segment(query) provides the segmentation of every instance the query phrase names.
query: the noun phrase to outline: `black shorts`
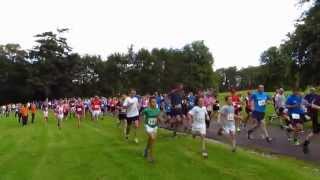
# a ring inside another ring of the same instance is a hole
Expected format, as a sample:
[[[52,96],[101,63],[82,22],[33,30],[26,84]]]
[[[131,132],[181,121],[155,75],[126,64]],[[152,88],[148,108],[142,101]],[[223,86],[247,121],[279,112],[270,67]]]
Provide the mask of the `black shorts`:
[[[221,108],[217,105],[214,105],[213,107],[213,111],[219,111],[220,109]]]
[[[315,134],[319,134],[320,132],[320,125],[318,121],[318,113],[316,112],[310,112],[309,115],[310,116],[312,121],[312,125],[313,133]]]
[[[126,114],[119,114],[118,117],[119,120],[126,120]]]
[[[180,116],[183,114],[182,109],[183,108],[172,108],[171,113],[171,114],[173,117]]]
[[[293,119],[292,115],[290,115],[290,124],[294,126],[296,126],[298,124],[303,124],[304,122],[304,115],[302,114],[300,114],[300,119]]]
[[[258,120],[256,121],[261,122],[263,119],[264,121],[265,113],[263,112],[253,111],[252,116],[252,118]]]
[[[246,106],[245,110],[247,114],[253,113],[252,112],[251,108],[247,107]]]
[[[126,117],[126,119],[129,126],[130,124],[131,126],[132,122],[139,121],[139,116],[134,116],[136,117]]]

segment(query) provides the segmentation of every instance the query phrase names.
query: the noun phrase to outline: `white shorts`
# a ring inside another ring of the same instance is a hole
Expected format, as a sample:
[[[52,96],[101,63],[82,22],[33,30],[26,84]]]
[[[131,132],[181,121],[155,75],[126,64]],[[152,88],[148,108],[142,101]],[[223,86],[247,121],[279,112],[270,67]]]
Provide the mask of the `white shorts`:
[[[224,127],[223,128],[226,133],[230,133],[231,132],[235,133],[236,132],[235,123],[234,121],[229,121],[231,122],[226,122],[224,123]]]
[[[93,110],[92,112],[92,116],[95,117],[96,117],[100,116],[101,112],[100,110]]]
[[[44,117],[48,117],[48,111],[47,111],[42,112],[44,113]]]
[[[146,132],[149,134],[156,134],[157,132],[158,127],[154,127],[154,128],[147,125],[145,125]]]
[[[199,125],[201,124],[197,125],[192,125],[192,132],[193,134],[197,134],[206,135],[206,125],[204,124]]]
[[[57,117],[59,121],[62,121],[64,116],[63,114],[58,114]]]

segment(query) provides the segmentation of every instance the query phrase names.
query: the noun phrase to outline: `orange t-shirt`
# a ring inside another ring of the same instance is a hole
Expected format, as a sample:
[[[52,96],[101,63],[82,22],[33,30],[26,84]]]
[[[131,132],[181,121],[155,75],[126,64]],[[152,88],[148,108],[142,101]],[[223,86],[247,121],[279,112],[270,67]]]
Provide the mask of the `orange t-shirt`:
[[[21,115],[24,117],[28,116],[29,111],[28,108],[24,107],[22,107],[21,110]]]
[[[31,105],[31,111],[32,113],[36,113],[36,107],[33,103],[33,105]]]

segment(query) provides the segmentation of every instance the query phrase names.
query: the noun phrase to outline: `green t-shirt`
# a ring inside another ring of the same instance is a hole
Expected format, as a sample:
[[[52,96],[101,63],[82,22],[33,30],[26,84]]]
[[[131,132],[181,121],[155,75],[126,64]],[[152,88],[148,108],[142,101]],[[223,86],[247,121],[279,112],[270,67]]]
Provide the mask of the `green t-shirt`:
[[[157,119],[160,113],[160,110],[157,108],[147,108],[145,109],[144,109],[143,113],[145,117],[145,124],[152,128],[157,127]]]

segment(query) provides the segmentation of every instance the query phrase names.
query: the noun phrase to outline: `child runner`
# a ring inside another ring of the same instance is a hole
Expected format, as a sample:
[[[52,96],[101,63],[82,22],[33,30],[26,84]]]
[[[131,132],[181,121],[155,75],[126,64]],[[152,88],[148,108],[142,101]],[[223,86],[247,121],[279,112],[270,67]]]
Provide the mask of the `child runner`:
[[[204,104],[204,99],[201,97],[199,97],[196,101],[196,103],[194,107],[189,111],[188,115],[191,120],[192,118],[192,134],[194,138],[198,135],[200,135],[202,143],[202,156],[205,158],[209,157],[208,156],[208,152],[207,152],[205,139],[206,135],[206,119],[209,119],[208,113]]]
[[[225,100],[227,104],[222,107],[219,116],[219,118],[223,125],[223,131],[229,135],[231,141],[232,147],[232,152],[235,152],[236,150],[236,136],[235,119],[240,118],[242,118],[241,117],[235,114],[235,109],[232,101],[232,97],[231,96],[227,96],[225,99]]]
[[[144,115],[145,123],[145,128],[148,136],[148,140],[147,145],[144,151],[144,157],[148,158],[148,161],[151,163],[155,162],[154,161],[154,157],[153,153],[154,145],[156,138],[158,126],[158,124],[160,116],[160,110],[157,106],[156,98],[154,97],[150,97],[149,101],[149,105],[150,107],[145,108],[142,113]]]

